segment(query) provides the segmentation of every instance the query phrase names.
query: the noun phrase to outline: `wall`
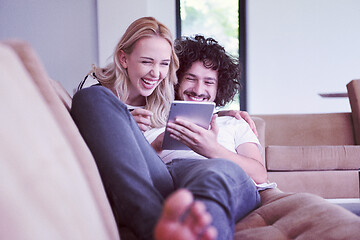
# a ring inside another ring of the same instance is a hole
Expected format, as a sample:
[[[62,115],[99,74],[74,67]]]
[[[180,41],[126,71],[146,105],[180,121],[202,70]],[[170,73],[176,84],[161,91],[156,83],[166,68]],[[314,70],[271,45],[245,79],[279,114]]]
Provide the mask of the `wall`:
[[[104,65],[107,59],[111,56],[113,49],[128,25],[138,17],[147,16],[153,16],[167,25],[175,34],[175,1],[159,0],[136,0],[132,1],[106,0],[64,0],[60,1],[52,0],[0,0],[0,40],[12,38],[22,39],[30,43],[42,60],[50,76],[61,83],[72,96],[73,91],[91,68],[91,64]]]
[[[101,66],[104,66],[108,61],[114,50],[115,46],[129,25],[138,18],[146,16],[153,16],[168,27],[169,27],[175,38],[176,29],[175,0],[171,1],[167,0],[141,0],[127,1],[124,5],[124,1],[104,0],[98,0],[98,16],[99,34],[98,38],[99,46],[99,62]]]
[[[332,92],[346,92],[346,84],[353,79],[360,78],[360,1],[354,0],[259,0],[247,1],[247,25],[248,34],[247,43],[247,54],[248,112],[256,114],[337,112],[350,111],[349,103],[347,98],[321,98],[317,93]]]
[[[360,78],[360,48],[358,42],[360,38],[360,1],[354,0],[248,0],[248,67],[247,71],[248,83],[248,111],[255,114],[278,113],[333,112],[350,111],[347,98],[328,99],[319,97],[317,93],[330,92],[346,92],[345,84],[355,78]],[[175,1],[165,0],[143,0],[129,1],[107,0],[79,0],[75,1],[35,0],[22,1],[0,0],[0,40],[14,37],[26,40],[33,46],[43,61],[50,76],[61,82],[70,94],[88,71],[92,63],[103,65],[110,56],[117,41],[131,22],[140,16],[155,16],[175,33]]]
[[[30,0],[26,1],[0,0],[0,39],[18,38],[27,41],[35,50],[44,64],[50,77],[61,82],[68,92],[72,95],[73,90],[89,70],[90,65],[97,62],[97,41],[96,37],[97,33],[96,20],[96,0],[75,0],[77,1],[65,0],[60,1],[52,0]]]

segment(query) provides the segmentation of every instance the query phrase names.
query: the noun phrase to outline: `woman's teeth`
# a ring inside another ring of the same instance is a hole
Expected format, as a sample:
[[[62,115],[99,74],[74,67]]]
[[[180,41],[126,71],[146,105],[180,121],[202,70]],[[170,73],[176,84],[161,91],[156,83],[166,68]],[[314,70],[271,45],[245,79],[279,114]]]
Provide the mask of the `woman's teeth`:
[[[146,85],[151,87],[154,86],[157,82],[157,80],[153,80],[143,79],[142,77],[142,80]]]

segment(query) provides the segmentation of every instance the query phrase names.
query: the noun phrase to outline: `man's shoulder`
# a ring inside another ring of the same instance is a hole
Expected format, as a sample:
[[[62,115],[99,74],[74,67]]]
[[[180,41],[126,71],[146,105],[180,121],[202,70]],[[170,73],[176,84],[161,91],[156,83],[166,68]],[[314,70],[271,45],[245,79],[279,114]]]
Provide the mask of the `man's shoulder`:
[[[238,125],[247,124],[245,120],[243,119],[239,119],[241,120],[234,118],[236,117],[228,116],[222,116],[217,118],[217,123],[220,125]]]

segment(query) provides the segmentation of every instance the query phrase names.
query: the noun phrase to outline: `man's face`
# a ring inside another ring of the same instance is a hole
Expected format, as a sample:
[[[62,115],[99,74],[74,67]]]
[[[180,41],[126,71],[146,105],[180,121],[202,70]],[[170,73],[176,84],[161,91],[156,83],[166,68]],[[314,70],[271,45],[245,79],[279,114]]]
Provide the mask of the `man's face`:
[[[205,101],[212,102],[215,100],[217,91],[218,83],[218,74],[217,70],[209,69],[204,66],[202,61],[195,61],[192,65],[180,80],[180,83],[178,91],[178,95],[180,100],[189,101]]]

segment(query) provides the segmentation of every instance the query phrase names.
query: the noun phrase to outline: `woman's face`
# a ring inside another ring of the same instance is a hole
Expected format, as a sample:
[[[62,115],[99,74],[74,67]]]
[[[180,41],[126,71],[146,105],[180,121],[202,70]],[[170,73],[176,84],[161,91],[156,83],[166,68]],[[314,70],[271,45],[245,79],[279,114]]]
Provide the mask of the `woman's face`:
[[[132,53],[126,55],[123,51],[119,52],[119,57],[121,65],[126,68],[130,79],[129,97],[126,103],[130,105],[138,106],[145,105],[145,97],[151,95],[160,82],[167,76],[171,60],[171,46],[168,41],[161,37],[153,36],[155,37],[146,37],[141,39],[136,42]]]

